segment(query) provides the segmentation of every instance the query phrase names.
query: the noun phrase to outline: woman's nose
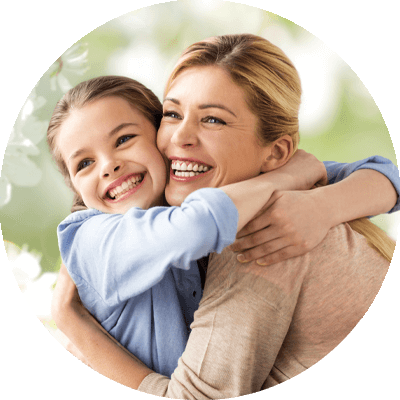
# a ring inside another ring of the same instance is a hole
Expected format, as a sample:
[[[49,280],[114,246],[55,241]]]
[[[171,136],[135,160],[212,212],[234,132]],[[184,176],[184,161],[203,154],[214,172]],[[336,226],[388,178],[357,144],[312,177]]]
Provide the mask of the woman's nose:
[[[183,121],[177,128],[174,132],[171,138],[171,142],[177,146],[182,147],[192,147],[197,145],[199,141],[198,135],[197,128],[194,124],[190,124],[188,121]]]

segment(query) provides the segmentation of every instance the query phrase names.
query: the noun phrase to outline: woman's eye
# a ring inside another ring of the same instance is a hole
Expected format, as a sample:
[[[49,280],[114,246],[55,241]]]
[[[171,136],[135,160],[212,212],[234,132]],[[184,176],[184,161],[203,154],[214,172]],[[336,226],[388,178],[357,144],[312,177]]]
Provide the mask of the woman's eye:
[[[181,117],[179,115],[179,114],[175,112],[171,111],[168,111],[163,113],[163,118],[167,118],[167,117],[176,119]]]
[[[137,135],[126,135],[124,136],[123,136],[117,139],[116,145],[117,147],[121,145],[131,139]]]
[[[226,123],[221,119],[212,116],[208,116],[204,118],[203,117],[202,122],[204,122],[212,124],[217,124],[226,125]]]
[[[81,171],[83,169],[91,165],[94,161],[92,160],[83,160],[78,164],[77,171],[77,172]]]

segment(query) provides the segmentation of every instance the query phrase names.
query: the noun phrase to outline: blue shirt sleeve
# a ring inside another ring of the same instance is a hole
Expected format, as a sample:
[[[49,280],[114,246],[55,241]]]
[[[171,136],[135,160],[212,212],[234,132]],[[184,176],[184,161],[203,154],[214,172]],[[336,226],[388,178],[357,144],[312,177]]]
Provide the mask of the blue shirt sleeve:
[[[390,180],[398,194],[398,199],[396,205],[388,212],[391,213],[400,210],[400,180],[398,168],[389,160],[380,156],[374,156],[351,163],[339,163],[332,161],[325,161],[324,164],[326,168],[329,184],[338,182],[344,179],[354,172],[361,169],[373,169],[383,174]]]
[[[58,236],[61,256],[71,274],[81,278],[91,286],[108,306],[118,304],[149,289],[160,281],[170,266],[188,270],[190,261],[198,259],[214,251],[220,252],[235,240],[238,220],[238,211],[229,197],[221,189],[201,189],[191,194],[180,207],[155,207],[148,210],[132,208],[125,214],[105,214],[95,210],[87,210],[73,213],[58,226]]]

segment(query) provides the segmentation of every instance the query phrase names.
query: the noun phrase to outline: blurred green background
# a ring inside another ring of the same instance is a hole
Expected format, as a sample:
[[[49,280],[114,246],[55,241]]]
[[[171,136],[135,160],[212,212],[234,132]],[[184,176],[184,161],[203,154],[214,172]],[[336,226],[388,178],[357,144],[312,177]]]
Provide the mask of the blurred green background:
[[[220,2],[181,1],[151,6],[122,16],[99,27],[70,47],[44,74],[22,107],[6,150],[0,181],[0,219],[3,238],[18,247],[8,245],[7,250],[15,259],[23,253],[30,253],[41,271],[26,273],[25,280],[36,280],[45,273],[58,271],[60,263],[56,233],[57,224],[69,214],[72,196],[55,167],[48,152],[45,136],[48,122],[56,103],[69,88],[86,79],[107,74],[125,75],[140,81],[152,89],[161,99],[165,82],[181,52],[191,43],[211,36],[230,33],[253,33],[264,37],[283,49],[298,69],[303,84],[303,96],[300,117],[301,148],[313,153],[321,160],[349,162],[377,154],[386,157],[397,165],[393,146],[386,126],[378,108],[368,91],[351,68],[317,38],[290,21],[260,9],[234,3]],[[393,237],[397,237],[397,215],[376,216],[373,220]],[[46,320],[48,307],[36,313]]]

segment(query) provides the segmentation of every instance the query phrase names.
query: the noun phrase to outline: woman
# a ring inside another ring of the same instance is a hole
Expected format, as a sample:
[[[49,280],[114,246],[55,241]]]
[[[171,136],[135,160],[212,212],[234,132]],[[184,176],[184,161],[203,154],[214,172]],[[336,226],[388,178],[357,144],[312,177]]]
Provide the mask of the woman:
[[[347,223],[331,228],[323,241],[307,254],[264,268],[252,263],[244,266],[238,263],[233,252],[226,250],[219,256],[212,256],[207,271],[207,278],[202,301],[196,315],[187,347],[171,380],[154,373],[128,354],[102,332],[100,328],[80,306],[73,286],[62,270],[58,289],[58,310],[62,318],[62,328],[94,368],[120,382],[148,393],[177,398],[225,398],[251,393],[277,384],[298,374],[322,358],[346,336],[369,308],[386,274],[393,245],[377,228],[373,233],[382,241],[383,246],[369,234],[368,240],[380,249],[380,253],[369,246],[366,239],[351,229]],[[167,85],[164,103],[164,118],[158,134],[158,146],[170,161],[171,173],[165,196],[170,204],[180,204],[189,193],[201,187],[212,187],[249,178],[282,166],[290,159],[298,143],[298,110],[300,102],[300,83],[295,69],[283,53],[264,39],[249,35],[235,35],[209,39],[191,46],[180,59]],[[359,178],[364,184],[372,178],[379,180],[376,171],[359,171],[342,183],[307,192],[279,194],[274,206],[249,229],[257,231],[259,221],[277,214],[279,203],[294,202],[322,206],[318,199],[321,194],[331,201],[337,200],[338,187],[343,189],[350,198],[338,203],[339,213],[333,217],[330,206],[319,215],[325,230],[342,221],[346,207],[352,219],[372,212],[358,209],[352,202],[360,194]],[[184,161],[192,158],[210,166],[210,172],[197,180],[188,180],[176,173],[176,160]],[[385,189],[385,200],[376,199],[380,206],[390,209],[396,201],[392,186]],[[270,243],[281,249],[287,248],[280,235],[272,235]],[[204,117],[216,127],[204,129]],[[250,238],[257,246],[260,234],[256,233]],[[374,229],[367,222],[361,222],[367,230]],[[269,157],[264,157],[264,148],[270,149]]]

